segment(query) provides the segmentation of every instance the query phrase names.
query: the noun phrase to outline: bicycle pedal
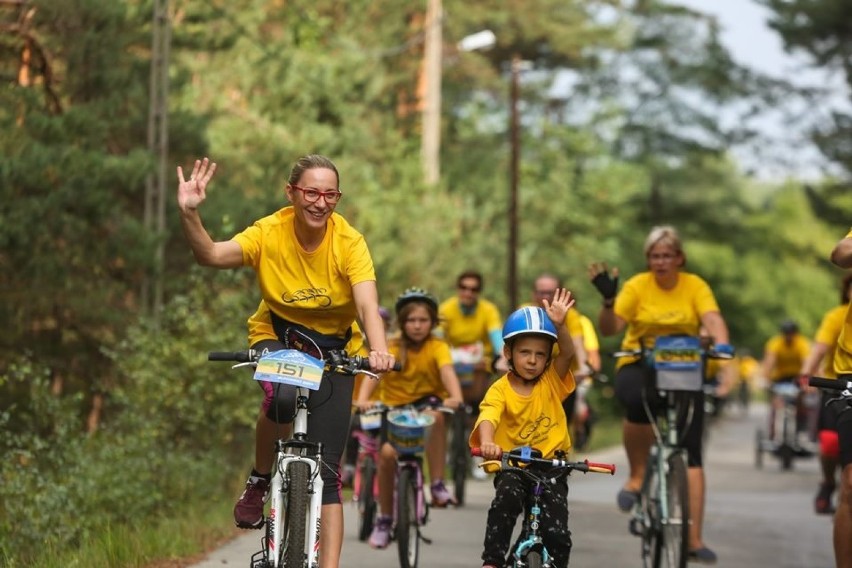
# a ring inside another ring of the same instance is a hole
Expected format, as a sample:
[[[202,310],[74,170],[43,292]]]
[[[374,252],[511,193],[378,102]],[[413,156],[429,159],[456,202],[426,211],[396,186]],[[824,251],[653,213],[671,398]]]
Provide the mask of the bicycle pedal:
[[[632,535],[641,537],[644,533],[644,529],[641,520],[637,518],[634,518],[629,521],[629,531]]]

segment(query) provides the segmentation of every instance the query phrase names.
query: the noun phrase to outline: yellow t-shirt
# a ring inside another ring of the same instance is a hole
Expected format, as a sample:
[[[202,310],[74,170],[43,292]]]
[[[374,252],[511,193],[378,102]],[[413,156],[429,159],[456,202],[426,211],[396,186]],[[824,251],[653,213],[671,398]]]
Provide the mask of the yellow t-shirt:
[[[708,284],[699,276],[689,273],[681,272],[674,288],[667,290],[660,288],[651,272],[643,272],[627,280],[616,298],[614,309],[615,314],[627,322],[627,329],[621,347],[622,351],[640,349],[640,341],[646,340],[646,347],[651,347],[656,336],[681,334],[698,336],[701,315],[711,312],[719,312],[719,307]],[[630,360],[620,359],[618,366],[626,365]]]
[[[836,378],[836,374],[834,368],[834,358],[839,337],[842,330],[847,309],[847,303],[831,309],[825,314],[816,334],[814,340],[827,346],[828,348],[822,362],[820,374],[827,378]]]
[[[308,253],[299,244],[295,235],[293,207],[286,207],[271,215],[263,218],[232,238],[242,247],[243,264],[255,268],[262,298],[273,312],[285,319],[324,334],[343,338],[357,315],[352,291],[352,287],[360,282],[376,280],[372,260],[364,238],[339,214],[333,213],[327,224],[326,236],[315,251]]]
[[[439,315],[441,331],[444,338],[452,347],[472,345],[480,342],[483,347],[484,358],[489,364],[494,355],[489,334],[495,330],[502,331],[502,321],[498,308],[491,302],[480,298],[472,314],[464,314],[457,297],[452,297],[441,303],[439,307]]]
[[[470,447],[477,447],[481,445],[478,427],[480,423],[486,420],[493,424],[495,429],[494,441],[505,451],[521,446],[531,446],[541,451],[544,457],[552,457],[557,450],[569,451],[572,445],[566,418],[561,402],[576,388],[573,374],[569,371],[564,378],[560,378],[551,364],[533,387],[532,393],[528,396],[519,395],[512,388],[507,375],[504,375],[490,386],[480,406],[480,413],[469,439]]]
[[[759,362],[752,356],[736,357],[739,367],[738,374],[740,380],[750,384],[754,381],[759,369]]]
[[[418,350],[406,349],[403,371],[385,373],[380,380],[377,388],[374,392],[374,397],[389,406],[395,406],[407,404],[430,395],[443,396],[445,389],[441,379],[440,371],[442,367],[453,365],[449,347],[441,338],[428,337]],[[389,350],[401,363],[401,338],[395,338],[390,342]]]
[[[587,316],[580,314],[579,317],[582,329],[583,345],[586,351],[599,351],[600,349],[599,339],[593,323]]]
[[[764,350],[765,355],[771,353],[775,354],[775,364],[772,370],[769,378],[773,381],[798,376],[799,372],[804,361],[808,356],[810,348],[810,343],[804,336],[797,334],[790,343],[786,343],[784,335],[778,335],[771,338],[766,342]]]
[[[837,375],[841,375],[852,374],[852,308],[847,308],[841,331],[839,335],[834,357],[834,369]],[[852,238],[852,229],[846,236],[846,238]],[[852,306],[852,303],[848,305]]]

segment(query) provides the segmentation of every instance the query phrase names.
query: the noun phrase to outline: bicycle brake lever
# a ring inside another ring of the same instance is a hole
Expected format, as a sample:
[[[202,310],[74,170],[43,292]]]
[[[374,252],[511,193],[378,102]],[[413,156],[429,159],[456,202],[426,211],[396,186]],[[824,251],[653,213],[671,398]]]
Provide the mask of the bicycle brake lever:
[[[256,368],[258,363],[251,361],[248,362],[238,363],[232,366],[232,370],[240,367],[250,366]]]

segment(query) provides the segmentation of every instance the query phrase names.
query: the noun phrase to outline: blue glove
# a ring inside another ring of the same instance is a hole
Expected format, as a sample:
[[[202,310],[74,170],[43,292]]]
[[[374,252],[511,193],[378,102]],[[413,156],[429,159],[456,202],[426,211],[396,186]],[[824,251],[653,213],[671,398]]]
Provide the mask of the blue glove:
[[[735,351],[733,346],[729,344],[716,344],[713,349],[714,354],[719,355],[724,357],[721,358],[733,358]]]

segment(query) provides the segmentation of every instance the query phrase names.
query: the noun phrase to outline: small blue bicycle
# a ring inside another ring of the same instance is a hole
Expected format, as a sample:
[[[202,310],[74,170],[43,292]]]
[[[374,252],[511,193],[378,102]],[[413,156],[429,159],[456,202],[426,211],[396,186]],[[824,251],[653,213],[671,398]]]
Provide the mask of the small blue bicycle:
[[[615,464],[592,463],[587,460],[580,462],[570,462],[565,459],[540,457],[540,452],[525,445],[503,453],[500,461],[486,461],[479,467],[498,464],[501,471],[509,470],[519,473],[533,482],[531,489],[527,497],[527,504],[525,508],[523,526],[511,554],[511,568],[550,568],[552,559],[544,544],[539,528],[541,524],[541,496],[549,485],[574,471],[614,474]],[[471,448],[471,456],[481,456],[479,448]],[[535,463],[535,468],[526,467]]]

